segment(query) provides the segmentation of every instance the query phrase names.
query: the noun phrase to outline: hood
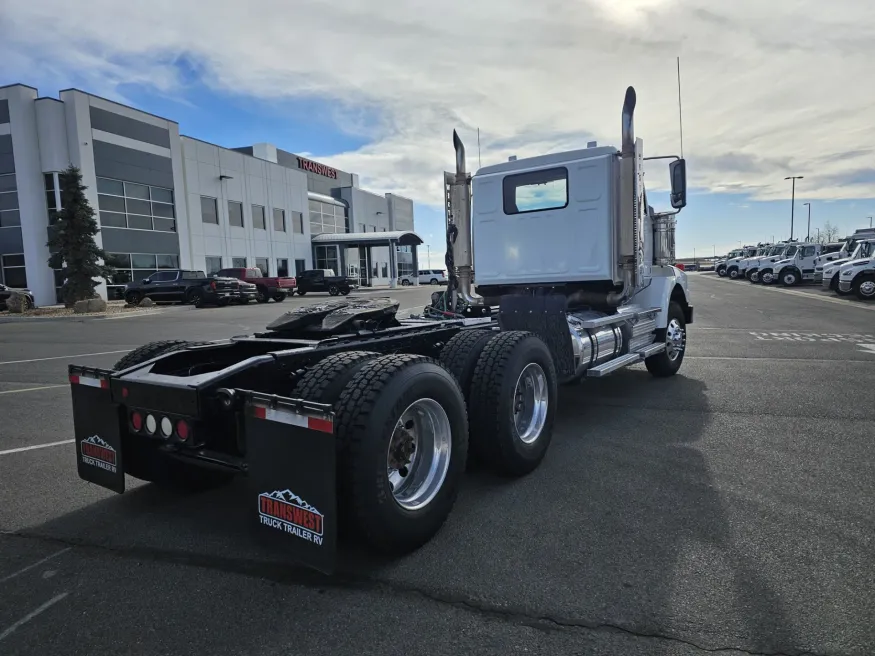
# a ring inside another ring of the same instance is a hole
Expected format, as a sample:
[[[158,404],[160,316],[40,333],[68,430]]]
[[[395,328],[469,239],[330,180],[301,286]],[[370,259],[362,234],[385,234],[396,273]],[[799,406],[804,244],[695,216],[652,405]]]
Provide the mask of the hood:
[[[828,268],[833,269],[838,267],[850,261],[850,258],[845,257],[847,258],[843,258],[830,261],[824,263],[825,270]]]
[[[795,258],[788,258],[784,259],[781,259],[774,263],[777,265],[783,265],[788,264],[793,262]]]
[[[845,263],[840,267],[841,271],[845,271],[853,269],[857,267],[871,265],[872,260],[868,258],[864,259],[852,260]]]

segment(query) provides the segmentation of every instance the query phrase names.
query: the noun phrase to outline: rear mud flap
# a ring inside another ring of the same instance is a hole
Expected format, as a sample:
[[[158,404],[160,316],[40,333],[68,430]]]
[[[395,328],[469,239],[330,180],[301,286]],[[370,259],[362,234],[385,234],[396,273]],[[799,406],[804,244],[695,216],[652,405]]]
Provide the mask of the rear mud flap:
[[[77,467],[80,478],[119,493],[125,492],[125,479],[122,458],[120,407],[113,402],[109,384],[109,377],[112,372],[71,366],[70,371]]]
[[[573,354],[570,334],[566,315],[567,299],[560,295],[540,295],[536,296],[520,295],[506,295],[501,297],[498,319],[502,330],[515,330],[532,332],[543,340],[551,352],[558,372],[562,377],[569,376],[574,372]]]
[[[337,542],[335,465],[336,453],[333,429],[334,416],[330,406],[251,392],[243,392],[246,397],[244,422],[248,476],[247,504],[251,504],[252,523],[259,540],[280,549],[298,562],[326,573],[334,572]]]

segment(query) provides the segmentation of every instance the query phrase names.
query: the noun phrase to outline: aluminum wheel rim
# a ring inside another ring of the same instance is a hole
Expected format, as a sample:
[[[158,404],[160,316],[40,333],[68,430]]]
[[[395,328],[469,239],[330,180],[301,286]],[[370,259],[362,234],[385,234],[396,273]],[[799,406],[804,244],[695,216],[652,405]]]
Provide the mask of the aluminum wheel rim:
[[[685,330],[677,319],[672,319],[667,326],[666,337],[666,351],[668,358],[672,361],[676,361],[685,350]]]
[[[784,279],[784,283],[788,285],[790,285],[794,284],[796,279],[795,274],[789,273],[791,274],[785,274]]]
[[[515,385],[513,415],[515,427],[518,435],[522,442],[530,444],[538,439],[545,425],[549,401],[546,376],[541,366],[536,363],[530,363],[521,372]]]
[[[391,436],[387,456],[387,472],[394,499],[405,510],[415,511],[429,504],[442,488],[450,463],[452,445],[450,421],[443,407],[434,399],[427,398],[417,400],[408,406],[401,415]]]
[[[761,279],[762,277],[762,282],[766,283],[770,283],[772,280],[772,273],[768,272],[762,274]]]
[[[871,281],[867,280],[862,282],[859,289],[862,294],[866,296],[870,296],[875,295],[875,281]]]

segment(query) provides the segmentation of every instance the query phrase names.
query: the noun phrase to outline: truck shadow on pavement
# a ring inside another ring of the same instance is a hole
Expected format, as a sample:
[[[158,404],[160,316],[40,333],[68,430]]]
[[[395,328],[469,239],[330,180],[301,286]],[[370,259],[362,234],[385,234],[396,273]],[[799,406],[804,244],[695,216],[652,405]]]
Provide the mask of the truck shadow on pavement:
[[[760,544],[745,544],[734,538],[728,513],[702,445],[711,419],[703,382],[682,376],[660,381],[636,369],[560,391],[560,409],[551,448],[542,466],[527,478],[502,481],[481,471],[466,476],[457,506],[443,530],[418,552],[393,562],[372,558],[350,547],[341,547],[339,574],[333,579],[295,567],[279,552],[262,547],[249,530],[250,520],[241,483],[209,492],[184,496],[144,484],[121,496],[110,497],[20,533],[116,552],[123,556],[179,563],[261,577],[278,582],[321,586],[375,584],[405,591],[424,591],[434,599],[463,600],[471,608],[546,622],[552,626],[615,630],[665,639],[654,641],[652,653],[676,653],[677,641],[708,649],[732,648],[758,652],[790,652],[798,645],[779,598],[759,571],[755,557],[763,557]],[[734,521],[743,520],[743,507],[732,508]],[[685,410],[675,410],[675,400],[683,398]]]

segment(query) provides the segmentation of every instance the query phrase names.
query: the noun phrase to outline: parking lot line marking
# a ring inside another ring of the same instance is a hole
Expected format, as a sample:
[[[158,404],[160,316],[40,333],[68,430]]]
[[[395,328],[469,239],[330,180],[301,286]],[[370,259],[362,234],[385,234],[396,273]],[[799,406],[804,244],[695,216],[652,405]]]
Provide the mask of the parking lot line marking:
[[[73,547],[67,547],[48,556],[9,575],[1,579],[0,580],[0,584],[10,580],[54,558],[70,550]]]
[[[56,385],[50,385],[30,388],[11,390],[4,391],[0,391],[0,395],[6,394],[28,392],[54,388],[67,387],[67,385],[60,384]]]
[[[132,349],[126,349],[124,350],[119,350],[107,352],[102,352],[78,354],[48,357],[14,361],[10,361],[0,362],[0,365],[4,365],[26,363],[62,359],[91,356],[125,353],[129,352]]]
[[[19,620],[5,630],[0,635],[0,641],[6,638],[23,625],[35,618],[55,604],[64,599],[70,593],[64,592],[54,597],[40,606],[36,609]]]
[[[40,444],[26,447],[22,447],[1,451],[0,452],[0,456],[33,450],[68,444],[73,443],[75,439],[70,439],[56,442]]]
[[[846,300],[835,298],[830,298],[796,290],[778,288],[770,286],[754,285],[747,285],[747,289],[757,289],[771,292],[782,293],[816,300],[829,303],[838,304],[848,307],[857,308],[866,310],[875,311],[875,305],[866,305],[855,303],[850,303]],[[738,281],[709,276],[706,279],[712,279],[722,283],[734,284],[738,284]]]
[[[852,363],[871,364],[871,360],[859,359],[814,359],[805,357],[793,358],[763,357],[741,356],[685,356],[685,359],[692,360],[747,360],[758,361],[791,362],[826,363]]]

